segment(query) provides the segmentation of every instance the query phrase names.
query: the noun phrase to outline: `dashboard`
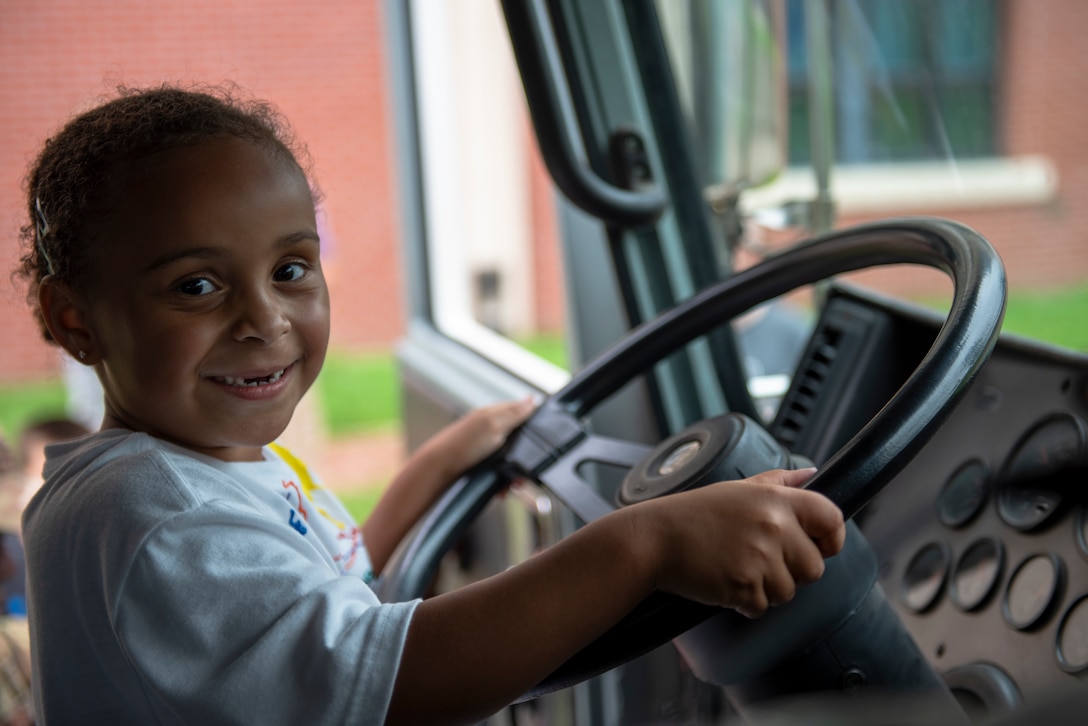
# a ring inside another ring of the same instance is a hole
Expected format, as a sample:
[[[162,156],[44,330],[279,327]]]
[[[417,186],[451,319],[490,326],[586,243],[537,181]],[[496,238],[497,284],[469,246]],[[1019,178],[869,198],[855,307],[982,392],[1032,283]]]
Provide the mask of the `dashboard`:
[[[1010,336],[1004,337],[953,413],[911,463],[856,517],[878,557],[881,586],[926,657],[967,707],[984,713],[1000,712],[1081,684],[1088,675],[1088,383],[1088,357]],[[835,288],[772,428],[778,438],[819,463],[837,450],[895,391],[927,350],[938,331],[942,317],[855,290]]]

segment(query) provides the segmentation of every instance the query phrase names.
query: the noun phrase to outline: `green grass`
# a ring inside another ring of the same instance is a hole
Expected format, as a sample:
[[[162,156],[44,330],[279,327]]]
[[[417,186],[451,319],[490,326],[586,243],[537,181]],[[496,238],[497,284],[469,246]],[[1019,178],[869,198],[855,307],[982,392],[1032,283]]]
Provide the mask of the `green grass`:
[[[330,352],[316,386],[329,432],[335,437],[394,426],[400,417],[400,385],[392,353],[359,353]],[[519,340],[518,343],[545,359],[561,367],[567,368],[567,357],[562,335],[556,334]]]
[[[1015,333],[1083,352],[1088,352],[1088,284],[1048,291],[1021,291],[1011,294],[1002,330]]]
[[[542,358],[564,369],[569,369],[569,364],[565,341],[562,334],[544,334],[531,338],[516,340],[520,345]]]
[[[26,425],[38,420],[49,418],[57,418],[66,416],[66,398],[63,384],[59,379],[39,382],[0,386],[0,426],[4,438],[10,445],[14,445]]]
[[[1088,352],[1088,297],[1088,283],[1049,290],[1010,290],[1002,331],[1006,333],[1012,333],[1081,352]],[[942,312],[949,310],[950,297],[918,299],[918,303]]]
[[[316,387],[329,431],[332,436],[360,433],[393,425],[400,417],[400,402],[399,385],[393,355],[388,353],[347,354],[342,353],[329,353],[324,368],[316,383]]]

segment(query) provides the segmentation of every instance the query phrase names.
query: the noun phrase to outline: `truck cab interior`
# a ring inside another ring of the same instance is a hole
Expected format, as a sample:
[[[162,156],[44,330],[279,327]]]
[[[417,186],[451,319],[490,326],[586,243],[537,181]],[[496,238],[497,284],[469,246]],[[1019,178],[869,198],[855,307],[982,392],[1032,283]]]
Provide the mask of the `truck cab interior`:
[[[564,724],[1025,723],[1052,708],[1083,704],[1088,663],[1088,504],[1082,485],[1088,453],[1088,356],[1001,327],[1014,274],[1008,237],[998,234],[1010,208],[1041,236],[1071,225],[1052,201],[1063,193],[1051,161],[1017,146],[1012,82],[1025,9],[1017,2],[822,0],[503,0],[499,3],[394,1],[385,4],[410,324],[397,351],[404,419],[410,447],[470,408],[533,393],[543,404],[497,457],[462,478],[405,540],[378,585],[385,601],[427,596],[503,570],[619,506],[773,468],[819,467],[809,486],[829,496],[851,520],[847,546],[820,581],[757,621],[664,595],[652,598],[491,722]],[[549,293],[559,298],[560,356],[549,359],[528,343],[519,304],[540,324]]]

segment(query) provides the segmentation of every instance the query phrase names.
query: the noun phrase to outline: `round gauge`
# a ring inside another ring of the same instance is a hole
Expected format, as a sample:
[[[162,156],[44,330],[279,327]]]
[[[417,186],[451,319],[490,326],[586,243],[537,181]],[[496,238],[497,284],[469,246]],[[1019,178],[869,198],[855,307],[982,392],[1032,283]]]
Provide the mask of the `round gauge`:
[[[1088,595],[1081,595],[1066,611],[1061,620],[1056,639],[1056,655],[1060,666],[1066,671],[1072,673],[1077,673],[1088,669]]]
[[[977,609],[987,602],[995,590],[1001,576],[1004,563],[1004,551],[1001,542],[995,538],[986,537],[971,544],[958,559],[953,570],[950,581],[950,598],[957,606],[966,611],[971,611]]]
[[[950,553],[946,546],[937,542],[932,542],[922,547],[911,559],[905,571],[901,589],[901,597],[904,604],[914,612],[921,613],[931,608],[937,601],[943,589],[949,569]]]
[[[1019,630],[1028,630],[1038,626],[1047,618],[1060,598],[1064,580],[1064,568],[1060,559],[1054,554],[1038,554],[1030,557],[1021,563],[1012,574],[1005,592],[1003,607],[1003,614],[1010,625]]]
[[[966,524],[980,512],[986,502],[988,482],[990,474],[989,469],[981,460],[976,459],[968,462],[959,468],[943,486],[937,500],[938,519],[944,524],[951,527],[960,527]]]
[[[997,499],[998,513],[1007,524],[1021,531],[1029,531],[1047,524],[1060,512],[1065,497],[1059,487],[1046,483],[1046,478],[1083,457],[1086,443],[1085,428],[1080,419],[1068,414],[1059,414],[1042,421],[1024,436],[1014,450],[1003,469]]]

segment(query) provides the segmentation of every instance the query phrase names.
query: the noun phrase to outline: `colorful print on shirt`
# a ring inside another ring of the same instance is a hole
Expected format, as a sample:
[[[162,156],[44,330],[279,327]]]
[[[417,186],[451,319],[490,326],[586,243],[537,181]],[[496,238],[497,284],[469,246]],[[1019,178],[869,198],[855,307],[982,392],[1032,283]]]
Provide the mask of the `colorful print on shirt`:
[[[282,481],[283,492],[286,500],[291,507],[287,524],[304,536],[317,536],[330,552],[341,572],[358,576],[368,583],[374,579],[373,570],[363,542],[362,532],[337,498],[325,489],[313,478],[305,464],[283,447],[274,443],[268,447],[295,475],[295,479]]]

